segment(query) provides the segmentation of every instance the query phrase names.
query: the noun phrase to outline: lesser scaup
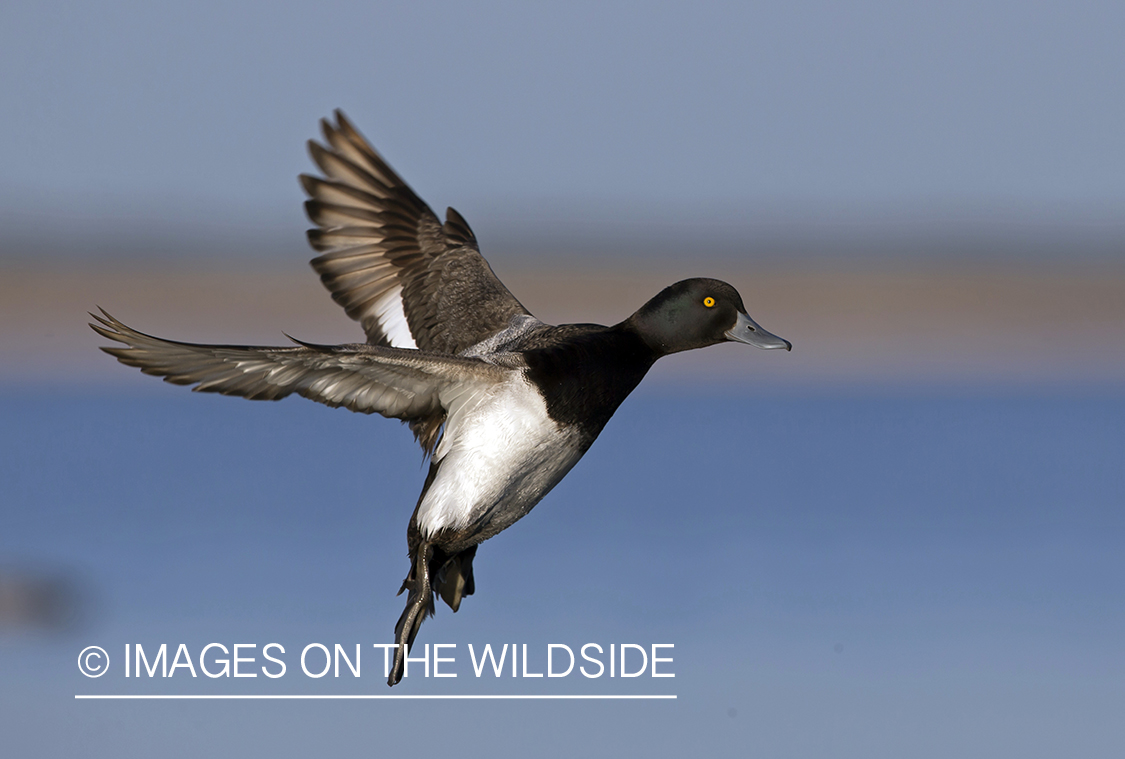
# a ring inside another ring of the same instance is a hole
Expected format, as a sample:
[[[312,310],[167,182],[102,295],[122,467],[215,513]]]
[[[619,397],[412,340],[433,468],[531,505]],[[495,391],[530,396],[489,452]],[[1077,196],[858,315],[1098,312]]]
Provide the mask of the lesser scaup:
[[[732,340],[767,349],[791,348],[790,343],[762,329],[749,316],[736,289],[716,279],[688,279],[667,287],[622,323],[609,327],[589,324],[550,326],[533,317],[494,275],[465,219],[449,207],[444,225],[338,110],[335,124],[322,120],[325,145],[309,141],[311,155],[324,177],[301,175],[309,218],[319,227],[308,232],[310,244],[321,254],[311,262],[335,300],[363,327],[368,342],[333,346],[296,342],[291,348],[192,344],[159,339],[132,329],[103,311],[92,326],[98,333],[127,347],[102,348],[123,363],[195,390],[273,401],[294,393],[330,406],[406,421],[432,463],[406,533],[412,567],[399,592],[409,591],[406,607],[395,628],[397,643],[411,646],[423,619],[433,614],[435,592],[456,612],[463,598],[475,592],[472,563],[478,545],[527,514],[584,454],[621,403],[660,356]],[[404,646],[399,645],[388,683],[393,686],[402,677]]]

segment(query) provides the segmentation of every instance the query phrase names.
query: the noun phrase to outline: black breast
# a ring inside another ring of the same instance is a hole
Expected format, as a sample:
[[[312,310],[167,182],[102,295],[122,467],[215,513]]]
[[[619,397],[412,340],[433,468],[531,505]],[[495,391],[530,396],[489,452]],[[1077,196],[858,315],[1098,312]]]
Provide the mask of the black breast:
[[[639,383],[655,360],[654,354],[637,334],[628,328],[590,325],[566,325],[541,335],[537,345],[527,346],[522,352],[529,367],[528,376],[544,396],[548,415],[558,423],[576,428],[583,437],[583,450],[590,445],[622,402]]]

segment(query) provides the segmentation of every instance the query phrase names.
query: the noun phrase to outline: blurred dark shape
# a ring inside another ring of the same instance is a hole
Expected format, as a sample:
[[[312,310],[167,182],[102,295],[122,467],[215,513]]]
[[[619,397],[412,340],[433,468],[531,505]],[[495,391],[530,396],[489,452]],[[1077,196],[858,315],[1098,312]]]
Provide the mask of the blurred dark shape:
[[[26,571],[8,568],[0,568],[0,634],[24,632],[60,632],[75,627],[80,617],[80,592],[74,580],[62,573],[49,573]]]

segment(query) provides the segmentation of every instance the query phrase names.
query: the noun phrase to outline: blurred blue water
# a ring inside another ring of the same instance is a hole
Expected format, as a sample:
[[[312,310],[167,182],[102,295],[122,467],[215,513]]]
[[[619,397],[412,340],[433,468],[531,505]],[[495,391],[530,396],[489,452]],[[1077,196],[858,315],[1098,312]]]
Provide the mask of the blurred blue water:
[[[467,755],[681,755],[876,756],[1115,755],[1125,747],[1120,711],[1125,702],[1125,473],[1125,396],[1119,392],[791,393],[754,389],[708,392],[653,383],[628,401],[583,462],[527,519],[481,547],[476,564],[478,590],[454,617],[444,605],[424,627],[418,643],[458,643],[458,679],[407,679],[396,693],[676,693],[675,702],[75,702],[75,693],[386,693],[378,673],[310,681],[296,672],[295,653],[307,642],[365,645],[388,642],[403,601],[394,595],[406,571],[405,527],[424,475],[419,452],[401,425],[302,402],[252,403],[153,385],[138,392],[88,395],[10,389],[0,396],[0,473],[6,485],[0,509],[0,566],[72,576],[85,598],[70,629],[0,637],[0,730],[14,755],[189,756],[220,752],[253,756],[410,749],[418,743]],[[475,679],[465,646],[507,642],[542,652],[548,643],[674,643],[674,679]],[[125,679],[120,670],[124,643],[206,645],[283,642],[291,671],[281,680]],[[94,681],[76,671],[77,652],[91,643],[106,647],[117,669]]]

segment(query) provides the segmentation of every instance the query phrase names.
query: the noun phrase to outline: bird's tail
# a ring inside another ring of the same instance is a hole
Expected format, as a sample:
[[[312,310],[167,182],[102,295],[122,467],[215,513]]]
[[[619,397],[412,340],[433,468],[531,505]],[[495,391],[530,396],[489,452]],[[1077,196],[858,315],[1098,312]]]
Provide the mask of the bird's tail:
[[[437,572],[434,584],[436,590],[440,596],[454,612],[457,612],[464,596],[472,595],[475,590],[472,563],[477,547],[473,546],[448,558]]]

